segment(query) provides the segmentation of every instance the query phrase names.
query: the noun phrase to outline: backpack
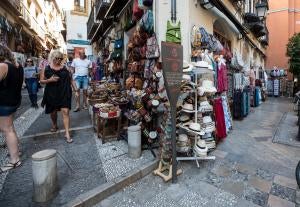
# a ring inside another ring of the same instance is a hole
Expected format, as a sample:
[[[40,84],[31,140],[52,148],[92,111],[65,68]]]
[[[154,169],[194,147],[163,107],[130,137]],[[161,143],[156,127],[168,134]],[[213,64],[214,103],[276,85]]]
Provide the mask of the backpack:
[[[147,7],[152,7],[153,1],[154,0],[143,0],[143,5]]]
[[[200,28],[198,28],[194,25],[192,29],[191,39],[191,43],[192,47],[197,48],[201,46],[201,33],[199,29]]]

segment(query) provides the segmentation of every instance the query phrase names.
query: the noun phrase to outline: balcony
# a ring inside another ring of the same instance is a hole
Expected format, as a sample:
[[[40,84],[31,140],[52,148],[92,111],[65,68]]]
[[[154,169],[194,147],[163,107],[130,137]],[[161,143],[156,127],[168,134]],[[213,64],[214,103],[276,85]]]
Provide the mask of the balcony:
[[[22,22],[23,20],[23,23],[27,24],[27,26],[31,27],[31,16],[29,11],[23,3],[21,4],[20,5],[20,13],[21,15],[19,16],[21,20]]]
[[[13,9],[19,13],[20,11],[21,4],[21,0],[7,0],[3,2],[8,2],[8,4],[5,4],[8,6]]]
[[[249,23],[258,22],[259,20],[259,16],[258,18],[257,14],[250,12],[248,12],[244,14],[244,19],[245,23]]]
[[[103,18],[104,18],[107,11],[112,2],[112,0],[96,0],[95,9],[96,7],[96,19],[103,20]]]
[[[91,12],[89,18],[87,22],[87,38],[90,39],[91,39],[99,25],[99,24],[100,23],[96,22],[95,18],[95,14],[94,12],[95,8],[94,6],[91,10]]]

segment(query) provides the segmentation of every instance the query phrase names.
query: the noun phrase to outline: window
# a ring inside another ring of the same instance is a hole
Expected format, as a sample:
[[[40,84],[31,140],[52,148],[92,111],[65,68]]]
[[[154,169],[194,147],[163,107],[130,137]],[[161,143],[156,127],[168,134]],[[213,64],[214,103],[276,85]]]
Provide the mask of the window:
[[[72,12],[71,10],[71,14],[76,15],[84,16],[88,16],[88,0],[74,0],[74,8]]]
[[[245,0],[245,13],[255,13],[255,7],[257,0]]]

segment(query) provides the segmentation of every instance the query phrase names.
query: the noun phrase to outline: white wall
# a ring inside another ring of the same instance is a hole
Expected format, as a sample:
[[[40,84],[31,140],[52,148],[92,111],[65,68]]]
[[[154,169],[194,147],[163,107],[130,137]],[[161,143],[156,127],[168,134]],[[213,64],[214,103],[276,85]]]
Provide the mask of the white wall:
[[[87,26],[88,16],[84,16],[74,15],[71,14],[71,11],[66,11],[66,16],[67,34],[66,39],[69,40],[87,40]],[[91,45],[87,45],[71,44],[67,43],[67,49],[74,49],[74,47],[81,47],[85,48],[86,55],[88,56],[93,54]]]
[[[195,6],[196,1],[192,0],[177,0],[177,20],[181,20],[181,30],[183,50],[184,60],[190,61],[191,52],[190,35],[193,25],[200,27],[204,27],[206,31],[212,34],[213,32],[213,25],[216,20],[220,18],[224,20],[224,26],[228,35],[227,37],[232,43],[232,48],[235,48],[241,55],[243,52],[244,44],[244,40],[238,40],[239,33],[233,24],[225,21],[231,21],[223,17],[225,16],[220,12],[216,12],[216,10],[206,10],[201,7],[199,3]],[[166,40],[166,36],[167,20],[171,20],[171,0],[160,0],[155,2],[154,10],[155,14],[155,27],[159,42]],[[253,49],[250,47],[249,53],[244,56],[248,57],[246,59],[250,67],[250,59],[255,65],[264,66],[264,62],[262,58],[257,58],[253,61]]]
[[[67,33],[67,40],[72,39],[83,40],[87,40],[87,26],[86,24],[88,20],[88,16],[84,16],[72,15],[70,11],[67,11],[66,14]],[[82,35],[81,39],[78,35],[78,33]]]

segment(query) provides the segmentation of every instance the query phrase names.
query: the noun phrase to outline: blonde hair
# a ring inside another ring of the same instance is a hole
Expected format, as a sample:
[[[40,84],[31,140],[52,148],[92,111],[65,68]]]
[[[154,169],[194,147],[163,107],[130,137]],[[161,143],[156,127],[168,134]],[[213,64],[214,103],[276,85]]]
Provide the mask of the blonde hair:
[[[64,58],[64,57],[63,53],[58,50],[52,50],[50,53],[48,60],[50,64],[53,64],[53,60],[56,58]],[[61,65],[63,65],[64,61],[61,61]]]

